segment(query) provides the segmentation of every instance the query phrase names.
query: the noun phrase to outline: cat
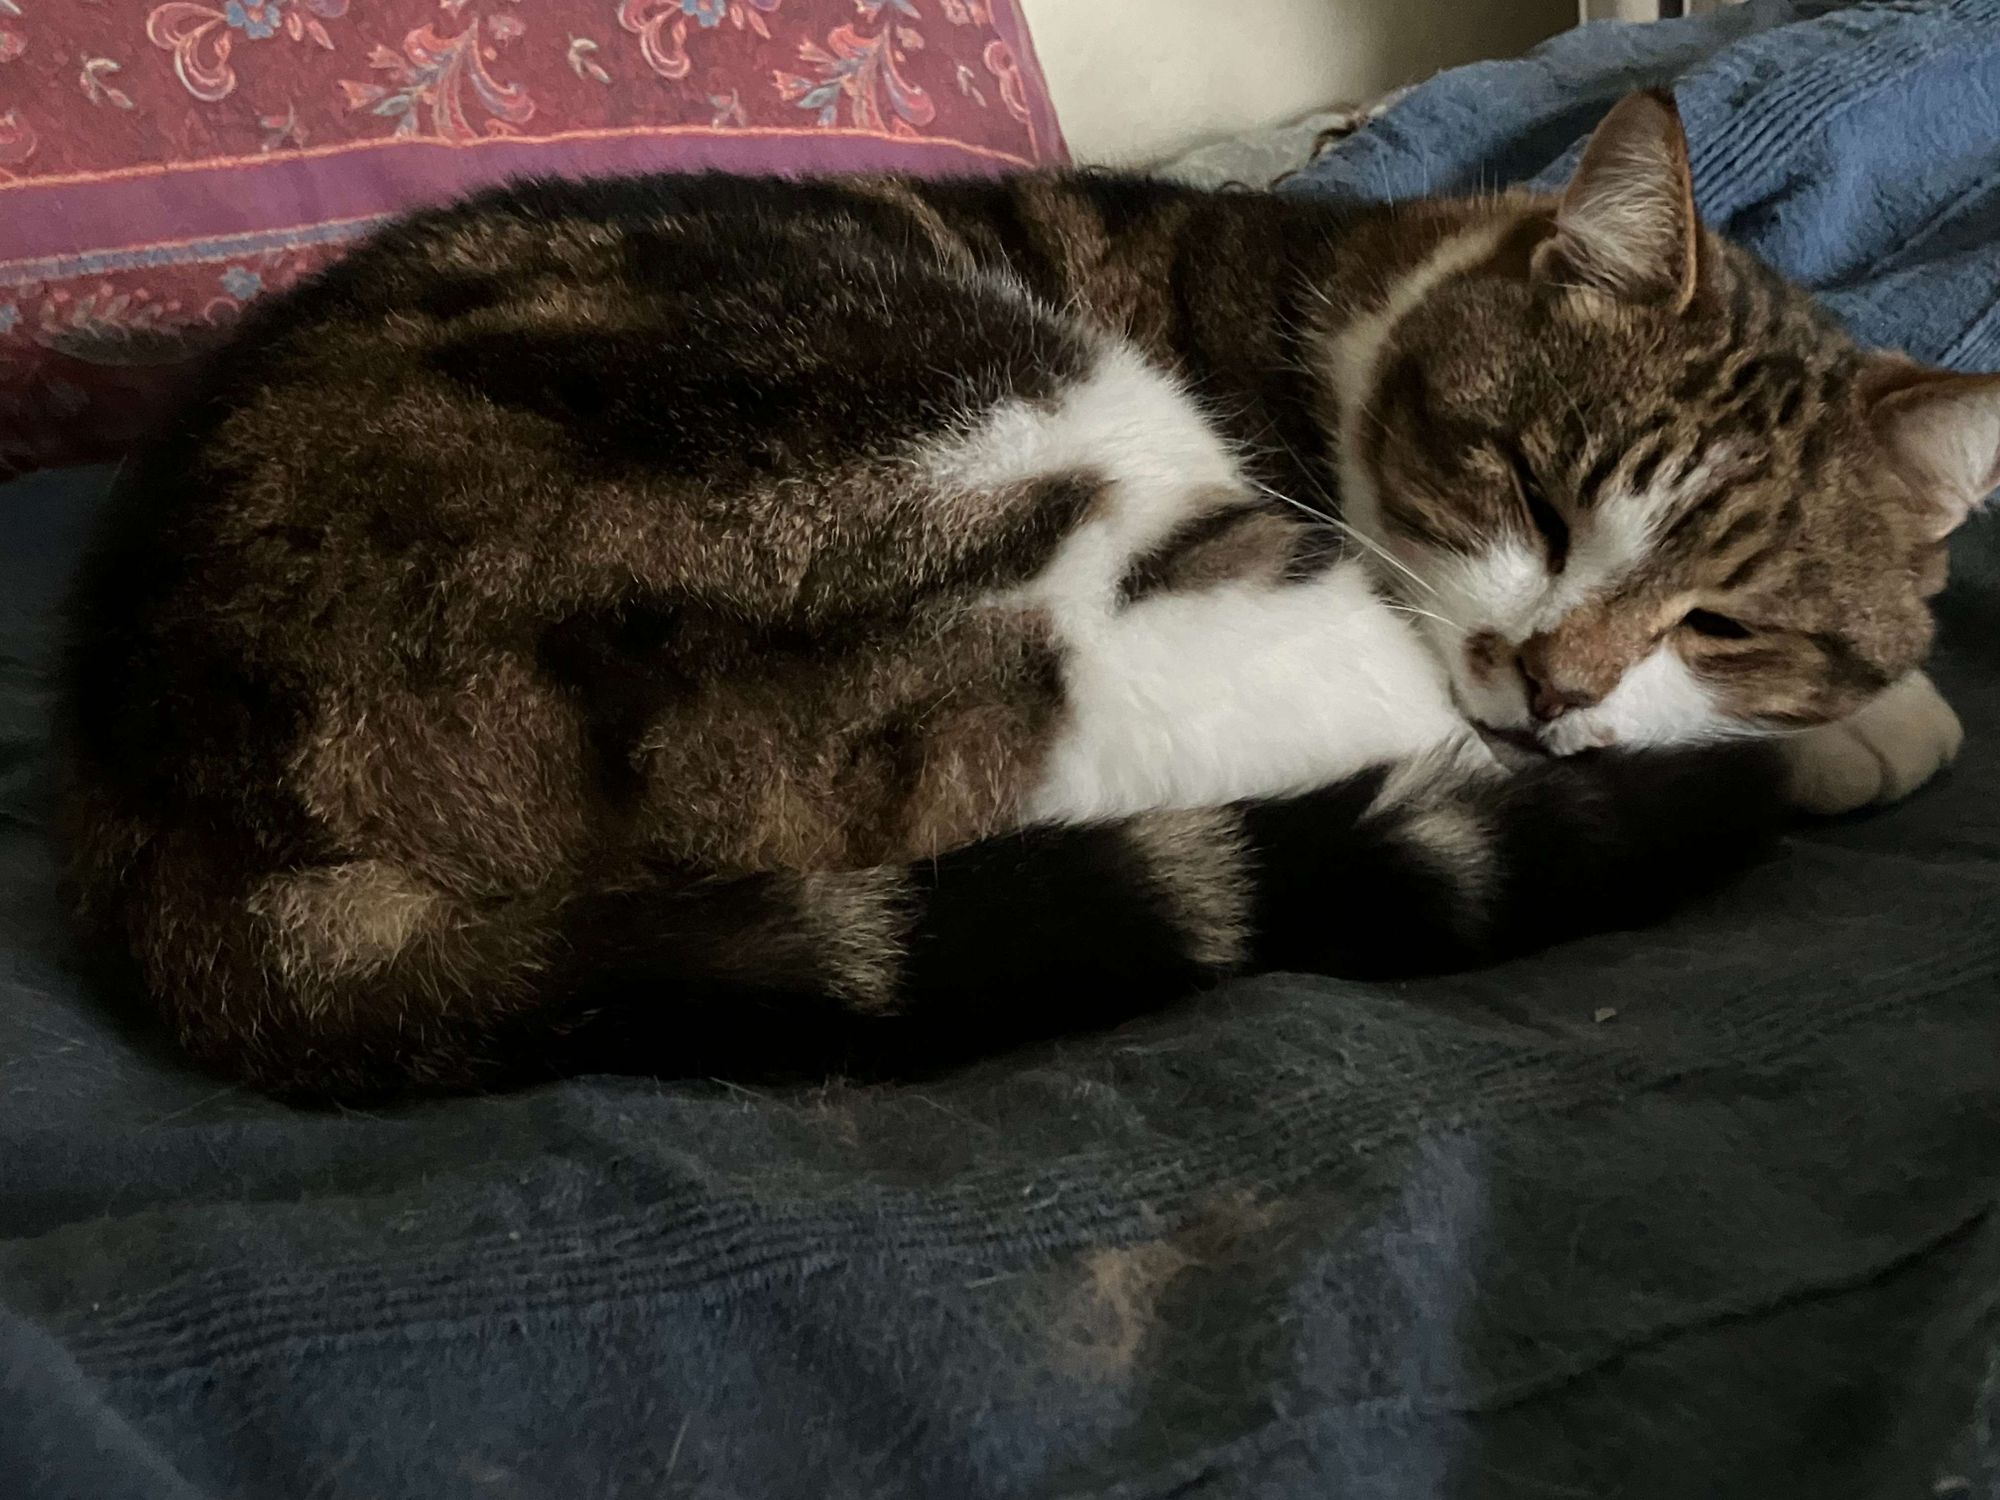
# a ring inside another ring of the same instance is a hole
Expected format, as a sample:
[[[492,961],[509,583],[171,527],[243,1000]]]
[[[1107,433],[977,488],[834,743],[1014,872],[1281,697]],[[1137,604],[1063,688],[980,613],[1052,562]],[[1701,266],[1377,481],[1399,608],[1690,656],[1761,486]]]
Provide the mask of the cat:
[[[1833,811],[1905,794],[1951,758],[1958,722],[1922,673],[1949,532],[2000,479],[2000,383],[1856,348],[1807,295],[1697,222],[1681,122],[1665,95],[1637,94],[1608,114],[1565,191],[1364,207],[1076,172],[987,180],[649,178],[520,184],[408,218],[254,314],[177,423],[128,470],[74,586],[64,684],[68,881],[81,929],[122,954],[197,1059],[277,1092],[310,1098],[485,1087],[576,1065],[685,1070],[715,1034],[826,1066],[1112,1018],[1248,969],[1387,975],[1453,968],[1654,915],[1742,860],[1798,806]]]

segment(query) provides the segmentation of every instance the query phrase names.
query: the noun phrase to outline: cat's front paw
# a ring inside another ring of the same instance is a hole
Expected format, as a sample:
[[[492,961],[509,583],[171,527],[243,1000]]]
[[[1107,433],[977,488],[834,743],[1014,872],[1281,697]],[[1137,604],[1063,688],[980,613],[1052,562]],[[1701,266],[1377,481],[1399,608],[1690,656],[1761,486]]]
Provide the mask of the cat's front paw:
[[[1790,796],[1800,807],[1816,813],[1837,814],[1906,797],[1954,759],[1964,736],[1958,717],[1923,671],[1908,674],[1847,718],[1805,732],[1786,742]]]

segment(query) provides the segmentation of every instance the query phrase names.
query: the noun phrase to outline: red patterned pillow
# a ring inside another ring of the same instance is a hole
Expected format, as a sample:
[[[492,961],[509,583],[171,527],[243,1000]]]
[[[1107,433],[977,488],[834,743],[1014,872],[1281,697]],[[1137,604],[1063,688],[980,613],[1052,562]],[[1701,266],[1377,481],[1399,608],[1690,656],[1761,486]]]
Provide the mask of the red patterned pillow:
[[[252,297],[289,284],[396,211],[516,175],[711,167],[747,171],[996,171],[1063,160],[1063,145],[1014,0],[261,0],[0,0],[0,474],[115,454],[146,429],[195,350],[213,342]]]

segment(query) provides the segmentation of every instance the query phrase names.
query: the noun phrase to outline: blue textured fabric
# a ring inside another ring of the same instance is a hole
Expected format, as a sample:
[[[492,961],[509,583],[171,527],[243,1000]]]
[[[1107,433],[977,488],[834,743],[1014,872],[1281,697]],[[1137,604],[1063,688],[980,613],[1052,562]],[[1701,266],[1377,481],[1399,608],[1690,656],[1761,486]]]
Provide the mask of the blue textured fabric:
[[[1638,87],[1672,86],[1689,133],[1698,204],[1707,221],[1823,294],[1858,337],[1956,367],[1984,370],[2000,364],[2000,250],[1994,231],[2000,212],[2000,0],[1842,5],[1753,2],[1700,21],[1650,25],[1599,23],[1561,36],[1526,60],[1472,65],[1436,79],[1295,180],[1291,189],[1384,201],[1519,182],[1554,188],[1567,178],[1590,127],[1617,98]]]
[[[1120,1030],[1002,1059],[923,1086],[754,1094],[719,1084],[587,1078],[514,1095],[360,1114],[299,1114],[190,1072],[149,1023],[90,991],[63,947],[52,890],[44,688],[55,595],[106,475],[44,475],[0,490],[0,1494],[40,1500],[706,1496],[1699,1497],[1818,1500],[2000,1493],[2000,650],[2000,523],[1977,522],[1959,544],[1938,673],[1973,736],[1957,772],[1898,810],[1807,831],[1735,889],[1652,933],[1599,938],[1493,971],[1392,988],[1270,976]],[[1824,286],[1862,335],[1972,367],[1993,358],[2000,261],[2000,2],[1799,10],[1771,5],[1659,28],[1592,27],[1528,59],[1443,76],[1323,163],[1309,187],[1371,197],[1553,174],[1606,103],[1634,84],[1678,80],[1707,209],[1783,266]]]

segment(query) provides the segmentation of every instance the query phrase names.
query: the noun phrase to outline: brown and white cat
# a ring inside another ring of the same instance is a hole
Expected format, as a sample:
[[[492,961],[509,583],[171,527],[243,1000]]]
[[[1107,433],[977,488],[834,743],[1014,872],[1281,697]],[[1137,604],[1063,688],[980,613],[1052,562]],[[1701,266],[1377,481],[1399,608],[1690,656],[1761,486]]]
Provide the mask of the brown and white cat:
[[[1804,294],[1697,224],[1679,122],[1665,98],[1641,95],[1608,117],[1561,200],[1516,195],[1372,209],[1075,174],[974,182],[658,179],[524,185],[409,219],[255,316],[171,434],[131,469],[77,585],[67,679],[71,877],[84,928],[135,959],[143,985],[199,1057],[270,1087],[308,1094],[474,1086],[553,1066],[707,1067],[716,1036],[810,1065],[847,1065],[1119,1014],[1248,967],[1384,974],[1459,965],[1655,912],[1741,857],[1794,800],[1827,809],[1903,794],[1952,756],[1958,725],[1921,673],[1948,533],[2000,476],[2000,384],[1857,350]]]

